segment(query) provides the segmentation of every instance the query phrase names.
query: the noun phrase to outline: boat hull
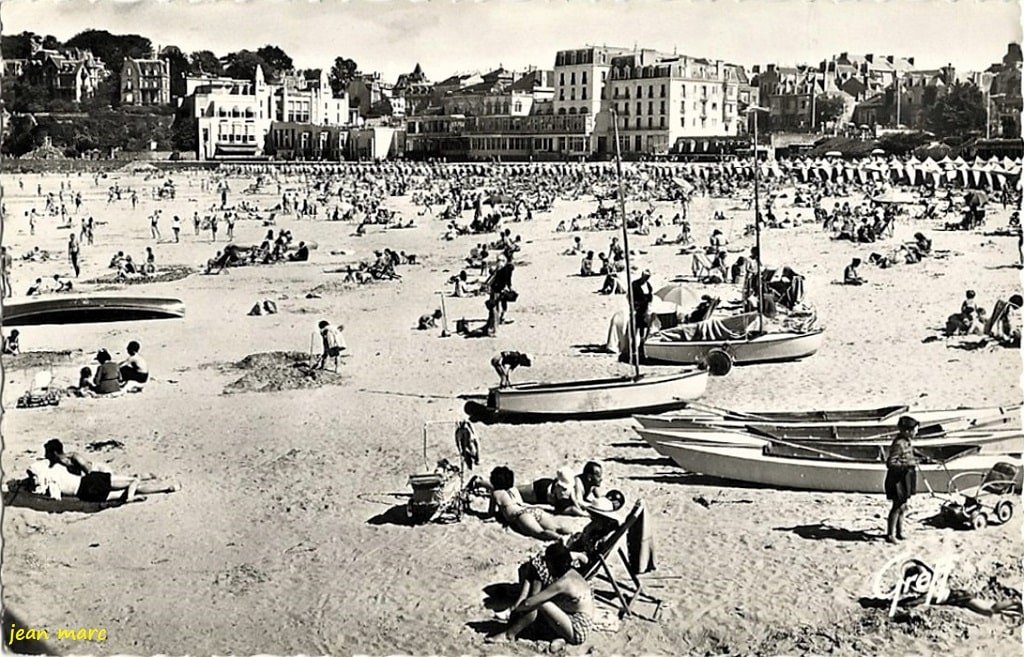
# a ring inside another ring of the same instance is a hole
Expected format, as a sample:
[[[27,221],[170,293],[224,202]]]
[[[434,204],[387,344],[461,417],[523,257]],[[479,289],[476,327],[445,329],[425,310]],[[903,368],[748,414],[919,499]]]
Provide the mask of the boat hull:
[[[662,362],[694,365],[704,363],[710,351],[721,350],[729,354],[736,365],[797,360],[813,355],[820,347],[823,341],[823,330],[819,329],[806,333],[771,333],[747,340],[699,341],[674,341],[650,338],[644,342],[644,354],[647,359]]]
[[[757,450],[738,447],[691,445],[679,442],[661,444],[661,451],[684,470],[724,479],[776,488],[837,492],[883,494],[886,464],[842,461],[821,461],[806,459],[766,456]],[[975,454],[961,457],[944,464],[923,464],[918,467],[917,492],[950,492],[949,482],[952,477],[966,473],[984,473],[999,461],[1011,461],[1020,468],[1020,456]]]
[[[725,431],[715,432],[691,432],[674,429],[654,429],[634,428],[642,439],[661,453],[660,444],[676,442],[695,445],[735,447],[760,450],[773,441],[746,433]],[[1024,452],[1024,432],[1018,429],[997,429],[956,432],[937,437],[916,439],[914,443],[915,447],[941,447],[951,445],[973,445],[979,447],[981,454],[1011,454]],[[875,440],[816,440],[798,439],[775,443],[804,447],[823,452],[836,453],[853,456],[857,450],[868,446],[887,448],[892,441],[887,438]]]
[[[588,381],[547,384],[526,383],[490,390],[486,404],[472,400],[465,405],[468,415],[485,421],[534,422],[625,417],[638,412],[662,412],[678,409],[701,396],[706,388],[708,373],[704,370],[690,370],[669,375],[644,375],[639,378],[621,377]]]
[[[6,326],[30,326],[58,324],[98,323],[182,318],[185,313],[185,305],[180,299],[139,297],[59,296],[28,301],[7,303],[3,309],[2,324]]]
[[[749,426],[759,426],[756,419],[734,419],[706,412],[689,413],[684,414],[654,415],[639,415],[634,418],[646,429],[680,429],[688,431],[746,431]],[[989,407],[973,409],[948,409],[905,412],[918,420],[925,427],[932,425],[961,420],[972,422],[974,427],[981,428],[1014,422],[1019,419],[1020,407]],[[831,427],[842,427],[853,436],[874,435],[881,428],[886,431],[895,430],[896,421],[891,416],[886,418],[839,422],[811,420],[799,420],[791,422],[773,422],[773,428],[793,437],[821,437],[829,435]]]

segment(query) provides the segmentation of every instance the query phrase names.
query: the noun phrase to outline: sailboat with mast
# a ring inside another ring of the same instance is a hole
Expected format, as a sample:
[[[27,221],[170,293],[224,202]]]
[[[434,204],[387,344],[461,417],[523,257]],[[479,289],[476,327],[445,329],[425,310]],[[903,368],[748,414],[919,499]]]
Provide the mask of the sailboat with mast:
[[[706,320],[698,324],[670,329],[649,336],[644,344],[644,351],[647,358],[653,361],[686,364],[708,364],[714,374],[726,374],[734,364],[744,364],[796,360],[810,356],[817,352],[823,341],[823,329],[819,328],[803,331],[764,331],[763,288],[758,291],[756,312],[744,313],[721,320]],[[756,242],[756,281],[763,286],[761,255],[761,226],[759,204],[760,165],[758,158],[758,133],[757,112],[764,108],[753,107],[754,115],[753,147],[755,236]]]
[[[636,340],[631,338],[630,359],[633,375],[590,380],[549,383],[522,383],[489,389],[485,403],[470,399],[464,407],[470,417],[485,421],[514,422],[537,422],[571,420],[586,420],[625,417],[638,413],[657,413],[680,409],[704,394],[709,374],[703,366],[688,368],[674,373],[655,375],[641,373]],[[627,281],[626,286],[630,306],[629,335],[636,336],[632,286],[630,278],[629,251],[618,127],[618,115],[613,113],[619,207],[621,215]]]

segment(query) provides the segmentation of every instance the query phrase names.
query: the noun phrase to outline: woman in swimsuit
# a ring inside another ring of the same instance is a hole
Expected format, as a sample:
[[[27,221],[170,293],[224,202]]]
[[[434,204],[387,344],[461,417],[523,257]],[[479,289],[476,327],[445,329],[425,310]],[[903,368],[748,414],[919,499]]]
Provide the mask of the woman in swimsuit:
[[[545,552],[543,560],[550,582],[538,591],[536,581],[531,583],[531,590],[536,591],[527,597],[522,597],[510,611],[510,624],[504,632],[487,638],[487,643],[503,640],[513,641],[540,616],[554,629],[560,640],[573,645],[581,645],[585,643],[593,626],[594,604],[592,591],[588,582],[572,566],[572,555],[560,541],[551,545]]]
[[[508,467],[500,466],[491,471],[490,480],[492,488],[492,510],[516,531],[526,536],[548,540],[556,540],[573,533],[575,523],[555,516],[542,508],[526,504],[521,493],[515,486],[514,474]]]

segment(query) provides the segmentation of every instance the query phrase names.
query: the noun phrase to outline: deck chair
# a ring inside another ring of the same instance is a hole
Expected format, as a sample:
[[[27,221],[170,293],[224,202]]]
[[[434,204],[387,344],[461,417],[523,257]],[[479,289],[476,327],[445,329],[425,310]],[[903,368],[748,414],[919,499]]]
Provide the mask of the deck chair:
[[[663,601],[644,591],[639,575],[631,568],[625,542],[629,532],[644,512],[643,503],[641,499],[634,506],[617,530],[609,536],[602,550],[582,573],[587,582],[601,575],[611,585],[620,606],[620,616],[629,617],[636,617],[653,622],[659,619]],[[611,568],[612,554],[617,553],[631,581],[631,585],[615,578]],[[638,601],[645,602],[654,605],[654,612],[649,616],[640,615],[633,610],[633,605]],[[611,603],[611,601],[595,596],[596,599]]]
[[[693,276],[699,280],[711,274],[713,267],[713,263],[705,254],[699,253],[694,253],[692,261],[691,269]]]

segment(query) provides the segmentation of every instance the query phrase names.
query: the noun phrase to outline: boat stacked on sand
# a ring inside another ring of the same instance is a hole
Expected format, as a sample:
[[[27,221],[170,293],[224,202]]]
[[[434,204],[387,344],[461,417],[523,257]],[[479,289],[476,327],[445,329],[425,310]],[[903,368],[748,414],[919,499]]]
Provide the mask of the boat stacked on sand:
[[[641,426],[635,430],[648,444],[689,472],[773,487],[848,492],[878,493],[882,491],[889,445],[896,434],[896,419],[909,410],[902,405],[882,408],[850,411],[772,412],[746,412],[706,409],[661,416],[634,416]],[[918,486],[920,490],[946,491],[952,476],[969,472],[984,472],[1000,461],[1018,462],[1024,447],[1024,434],[1020,427],[1020,406],[918,411],[908,412],[922,423],[913,445],[922,459]]]

